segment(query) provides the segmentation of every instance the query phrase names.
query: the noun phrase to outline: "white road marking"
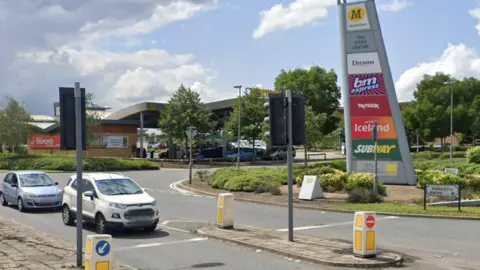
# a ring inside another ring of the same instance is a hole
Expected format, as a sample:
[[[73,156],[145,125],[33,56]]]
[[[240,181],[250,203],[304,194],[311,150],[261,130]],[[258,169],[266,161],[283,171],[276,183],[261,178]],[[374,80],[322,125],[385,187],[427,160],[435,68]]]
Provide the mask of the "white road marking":
[[[204,241],[209,239],[205,237],[201,237],[203,238],[195,238],[183,240],[166,242],[151,243],[147,244],[142,244],[133,246],[121,247],[116,249],[116,251],[121,251],[133,249],[142,248],[146,248],[160,246],[164,246],[177,244],[181,244],[195,242]]]
[[[353,224],[353,221],[348,221],[350,222],[344,222],[327,224],[314,226],[294,227],[293,229],[294,231],[305,230],[323,228],[333,227],[349,225]],[[376,218],[376,220],[382,220],[395,219],[400,218],[397,216],[386,216],[388,217],[384,217]],[[276,231],[280,232],[284,232],[288,231],[288,228],[283,228],[281,229],[277,229]]]
[[[170,188],[177,192],[179,192],[181,194],[193,194],[192,192],[179,188],[178,185],[179,185],[185,180],[180,180],[175,182],[171,184],[170,183]]]

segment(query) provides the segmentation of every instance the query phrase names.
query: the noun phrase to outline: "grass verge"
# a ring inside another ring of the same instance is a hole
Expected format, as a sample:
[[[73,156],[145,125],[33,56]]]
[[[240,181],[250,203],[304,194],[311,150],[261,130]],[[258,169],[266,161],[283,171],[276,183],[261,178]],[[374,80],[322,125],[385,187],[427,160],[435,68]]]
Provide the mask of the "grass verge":
[[[449,207],[427,206],[427,210],[423,210],[423,205],[412,205],[393,203],[369,204],[334,204],[328,207],[340,210],[365,211],[385,212],[395,214],[409,214],[430,215],[455,216],[480,217],[480,207],[463,207],[461,212],[458,211],[458,208],[454,207]]]

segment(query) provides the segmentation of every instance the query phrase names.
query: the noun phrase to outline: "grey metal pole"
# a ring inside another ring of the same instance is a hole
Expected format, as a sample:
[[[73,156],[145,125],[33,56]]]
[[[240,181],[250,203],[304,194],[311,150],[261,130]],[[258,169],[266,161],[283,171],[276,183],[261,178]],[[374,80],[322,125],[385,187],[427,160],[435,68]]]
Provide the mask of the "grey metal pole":
[[[416,151],[418,154],[419,150],[419,134],[417,129],[416,134],[416,141],[417,147]]]
[[[140,158],[143,158],[143,140],[144,124],[144,117],[143,112],[140,112]]]
[[[454,159],[453,158],[453,88],[450,84],[451,99],[450,114],[450,150],[450,160]]]
[[[192,170],[193,166],[192,155],[192,142],[193,136],[192,131],[192,127],[189,127],[189,153],[189,184],[193,183],[192,182]]]
[[[378,170],[377,151],[377,146],[378,148],[377,139],[377,135],[373,137],[374,141],[374,150],[375,148],[374,155],[374,184],[373,191],[375,195],[378,195]],[[376,135],[378,131],[378,124],[376,121],[374,124],[374,129],[377,130]]]
[[[77,247],[76,252],[76,263],[78,267],[82,266],[82,252],[83,254],[82,243],[83,239],[82,234],[82,207],[83,184],[82,177],[82,139],[82,123],[81,96],[80,83],[76,81],[74,94],[75,100],[75,114],[76,118],[75,122],[76,126],[76,175],[77,183],[76,202],[77,206],[76,217],[76,243]]]
[[[342,82],[344,87],[342,89],[342,95],[344,107],[344,111],[345,147],[346,158],[347,172],[352,172],[353,168],[352,155],[353,155],[352,146],[352,136],[351,123],[350,110],[349,87],[347,63],[346,42],[345,43],[346,29],[345,23],[346,19],[346,14],[345,5],[346,1],[341,2],[340,0],[337,0],[338,8],[338,12],[340,31],[340,49],[342,69],[343,76],[342,77]]]
[[[292,95],[290,90],[286,90],[287,106],[287,133],[288,145],[287,152],[288,174],[288,237],[289,241],[293,242],[293,237],[294,239],[293,232],[293,154],[292,147],[293,149],[292,140]]]
[[[240,146],[241,128],[241,90],[242,86],[240,86],[238,87],[239,91],[239,95],[238,110],[238,131],[237,148],[238,152],[237,161],[237,169],[239,169],[240,161]]]

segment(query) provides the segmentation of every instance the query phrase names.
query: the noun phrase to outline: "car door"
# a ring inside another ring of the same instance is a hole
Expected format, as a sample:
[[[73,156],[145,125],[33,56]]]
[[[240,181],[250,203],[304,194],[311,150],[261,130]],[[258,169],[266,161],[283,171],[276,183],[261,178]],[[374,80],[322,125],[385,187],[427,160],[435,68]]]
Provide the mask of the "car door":
[[[11,173],[8,173],[5,177],[2,183],[2,190],[5,201],[9,202],[10,203],[12,202],[10,197],[11,191]]]
[[[96,194],[95,190],[91,181],[87,179],[83,179],[82,194],[82,212],[84,216],[92,218],[94,217]],[[85,196],[84,193],[88,191],[92,191],[94,193],[94,197],[93,198]]]
[[[15,173],[11,173],[11,177],[10,192],[9,196],[10,196],[11,203],[17,203],[17,198],[19,190],[19,183],[17,175]]]

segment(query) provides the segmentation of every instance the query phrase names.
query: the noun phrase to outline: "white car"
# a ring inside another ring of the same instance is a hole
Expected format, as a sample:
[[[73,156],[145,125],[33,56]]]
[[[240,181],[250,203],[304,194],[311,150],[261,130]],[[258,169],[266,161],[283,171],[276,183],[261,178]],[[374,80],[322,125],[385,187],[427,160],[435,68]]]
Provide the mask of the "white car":
[[[87,222],[93,222],[96,226],[96,232],[99,234],[106,234],[110,229],[133,228],[142,228],[148,231],[154,231],[159,221],[159,211],[157,205],[156,200],[148,194],[135,182],[130,178],[120,174],[100,173],[84,173],[83,176],[82,188],[83,192],[82,200],[83,202],[82,206],[83,220]],[[77,186],[76,175],[72,175],[69,180],[64,190],[62,206],[62,219],[65,225],[70,226],[74,224],[76,218],[77,204],[76,200],[77,196]]]

